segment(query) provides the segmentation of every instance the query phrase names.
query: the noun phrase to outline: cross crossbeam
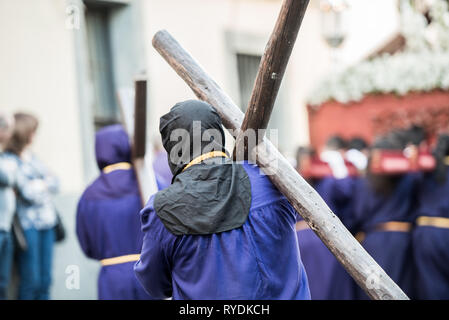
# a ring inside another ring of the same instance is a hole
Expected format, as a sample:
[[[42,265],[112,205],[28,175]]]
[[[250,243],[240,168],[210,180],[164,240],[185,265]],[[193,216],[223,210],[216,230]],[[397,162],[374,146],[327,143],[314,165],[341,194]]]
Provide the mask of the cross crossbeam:
[[[273,31],[271,35],[261,61],[248,107],[241,128],[241,133],[236,139],[236,146],[234,150],[234,158],[239,160],[246,159],[248,155],[248,143],[243,138],[247,129],[253,129],[257,143],[261,141],[264,131],[267,127],[274,104],[292,51],[308,4],[310,0],[286,0],[283,4]]]

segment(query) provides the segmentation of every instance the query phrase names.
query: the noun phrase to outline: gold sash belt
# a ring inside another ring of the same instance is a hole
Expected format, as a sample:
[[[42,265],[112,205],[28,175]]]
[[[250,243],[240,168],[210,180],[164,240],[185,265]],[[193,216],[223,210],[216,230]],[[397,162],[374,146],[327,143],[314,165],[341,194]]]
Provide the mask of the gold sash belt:
[[[140,254],[129,254],[131,255],[126,255],[110,258],[100,260],[102,266],[106,266],[120,264],[129,262],[138,261],[140,257]]]
[[[213,151],[206,153],[199,156],[194,159],[184,167],[182,171],[184,171],[191,166],[198,164],[205,160],[216,157],[223,157],[227,158],[228,157],[225,152],[219,151]]]
[[[413,226],[412,223],[407,222],[391,221],[390,222],[380,223],[374,227],[371,231],[372,232],[410,232]],[[354,237],[361,243],[364,240],[366,236],[366,232],[360,231],[362,232],[358,232]]]
[[[120,162],[118,163],[112,164],[107,166],[102,169],[103,173],[107,174],[114,171],[119,170],[128,170],[132,168],[132,166],[130,163],[126,162]]]
[[[449,228],[449,218],[439,217],[419,216],[416,221],[416,225],[421,226],[430,226],[440,228]]]
[[[381,223],[377,225],[374,227],[374,231],[378,231],[397,232],[410,232],[412,228],[412,224],[408,222],[391,221],[389,222]]]

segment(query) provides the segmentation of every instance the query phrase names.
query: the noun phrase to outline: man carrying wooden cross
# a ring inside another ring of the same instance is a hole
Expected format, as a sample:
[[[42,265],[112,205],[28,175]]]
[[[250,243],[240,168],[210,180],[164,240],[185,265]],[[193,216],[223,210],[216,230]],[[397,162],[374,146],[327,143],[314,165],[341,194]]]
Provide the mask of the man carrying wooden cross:
[[[171,186],[151,197],[147,205],[141,212],[142,229],[145,234],[140,258],[135,267],[137,277],[143,286],[153,298],[194,299],[310,299],[307,277],[301,260],[295,232],[297,213],[287,200],[261,171],[257,166],[245,161],[238,163],[231,161],[224,147],[225,139],[221,119],[214,109],[207,103],[195,100],[177,103],[170,111],[160,119],[160,131],[164,147],[169,155],[169,164],[174,177]]]
[[[236,154],[238,160],[242,154],[257,163],[269,176],[271,181],[320,238],[363,290],[373,299],[409,299],[404,293],[366,252],[319,196],[304,180],[288,162],[264,136],[255,132],[257,148],[244,142],[248,130],[266,129],[276,96],[306,8],[309,0],[284,0],[277,22],[269,41],[262,59],[247,112],[244,116],[240,110],[219,86],[177,42],[165,31],[160,31],[153,37],[153,45],[162,56],[193,91],[198,98],[210,104],[220,116],[224,125],[236,139]],[[147,288],[151,279],[145,271],[145,266],[158,257],[162,260],[162,264],[156,264],[160,269],[155,271],[165,272],[164,289],[170,288],[169,282],[172,274],[176,275],[175,268],[179,270],[193,259],[193,254],[207,247],[200,247],[201,242],[197,243],[197,249],[192,251],[190,255],[176,256],[181,251],[172,251],[167,257],[167,243],[163,241],[162,246],[151,247],[148,239],[162,240],[161,234],[152,235],[148,232],[142,254],[142,260],[137,265],[137,272]],[[150,220],[155,218],[157,195],[150,200],[148,207],[143,212],[142,220],[145,232],[151,229]],[[277,241],[289,235],[289,230],[279,229],[279,225],[274,224],[271,228],[263,231]],[[190,287],[185,277],[172,278],[177,289]],[[195,283],[211,279],[211,274],[219,275],[219,271],[208,269],[209,273],[204,276],[196,274]],[[279,242],[278,255],[273,256],[281,264],[284,243]],[[239,255],[234,257],[241,265],[249,256]],[[216,259],[215,264],[221,266],[222,256],[211,256]],[[194,214],[207,212],[207,204]],[[273,220],[279,222],[286,217],[284,213]],[[241,278],[235,277],[232,283],[238,286]],[[176,243],[177,249],[185,244],[182,239]],[[247,224],[254,226],[251,220],[251,207]],[[265,274],[276,269],[274,264],[273,269],[268,268],[264,269]],[[212,293],[217,294],[224,291],[217,287]],[[164,269],[170,262],[176,262],[168,269]],[[262,262],[256,253],[257,261],[263,268]],[[272,282],[277,282],[276,277],[271,277]],[[297,268],[302,270],[302,264],[298,264]],[[251,181],[251,174],[246,171]],[[239,247],[245,248],[242,242]],[[184,194],[190,190],[185,188]],[[260,242],[254,243],[262,247]],[[221,250],[228,249],[224,245]],[[267,198],[274,195],[266,194]],[[154,252],[159,250],[159,256]],[[261,186],[265,183],[260,180]],[[252,199],[251,205],[256,202]]]

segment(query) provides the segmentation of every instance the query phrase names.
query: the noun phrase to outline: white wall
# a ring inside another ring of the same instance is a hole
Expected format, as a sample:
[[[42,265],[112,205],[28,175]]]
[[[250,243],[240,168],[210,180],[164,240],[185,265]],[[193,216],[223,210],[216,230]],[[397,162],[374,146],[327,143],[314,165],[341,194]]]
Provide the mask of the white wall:
[[[83,180],[81,155],[83,151],[81,147],[78,105],[75,76],[74,51],[71,31],[65,29],[65,1],[55,0],[0,0],[0,108],[13,112],[20,111],[30,112],[39,118],[40,124],[34,147],[35,152],[51,169],[61,180],[63,192],[72,192],[81,190]]]
[[[96,279],[99,263],[86,258],[79,248],[75,233],[75,215],[78,198],[85,186],[83,159],[84,150],[82,146],[79,102],[74,42],[74,31],[66,29],[66,0],[0,0],[0,108],[13,112],[22,111],[30,112],[39,118],[40,126],[33,150],[51,169],[61,179],[61,194],[54,200],[66,228],[66,240],[61,244],[56,244],[53,265],[52,299],[96,299]],[[67,276],[66,267],[73,264],[79,268],[81,286],[79,290],[70,290],[65,286]]]
[[[259,53],[262,54],[266,43],[273,28],[282,2],[265,0],[193,0],[189,1],[177,0],[166,1],[162,0],[147,1],[144,8],[146,40],[151,93],[150,98],[151,113],[150,130],[151,134],[157,137],[158,118],[177,102],[194,97],[189,88],[175,73],[151,46],[151,38],[159,29],[167,29],[180,43],[230,95],[235,102],[239,102],[236,83],[237,79],[235,72],[230,72],[228,68],[236,68],[235,61],[230,60],[229,44],[225,35],[230,32],[264,40],[258,46]],[[289,129],[291,139],[287,143],[288,149],[283,151],[291,156],[298,145],[308,143],[308,125],[305,105],[308,95],[317,82],[331,70],[330,59],[330,51],[321,36],[321,23],[317,0],[312,0],[307,11],[284,79],[287,95],[287,103],[283,108],[285,124]],[[380,45],[394,33],[398,26],[395,0],[350,0],[351,7],[348,16],[348,36],[340,51],[341,64],[349,64],[358,61]]]

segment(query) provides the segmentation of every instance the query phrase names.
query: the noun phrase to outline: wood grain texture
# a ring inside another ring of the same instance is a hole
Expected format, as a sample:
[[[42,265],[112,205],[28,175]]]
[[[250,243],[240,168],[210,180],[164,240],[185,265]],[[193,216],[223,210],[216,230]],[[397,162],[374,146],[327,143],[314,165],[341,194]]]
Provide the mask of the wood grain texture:
[[[243,139],[244,133],[247,129],[266,129],[268,124],[285,71],[299,31],[309,0],[285,0],[283,4],[273,31],[271,35],[262,58],[246,113],[241,128],[242,134],[237,137],[234,152],[234,159],[240,160],[247,159],[248,155],[248,145],[245,139]],[[262,141],[264,131],[256,130],[256,142]],[[243,147],[239,147],[243,143]],[[240,151],[236,154],[236,150]]]
[[[134,118],[133,149],[132,147],[133,152],[132,159],[141,158],[145,157],[146,139],[146,128],[147,96],[147,80],[135,80],[135,105]]]
[[[147,79],[136,79],[134,90],[130,89],[125,89],[118,93],[119,102],[123,125],[128,134],[132,148],[132,159],[133,167],[135,171],[138,183],[142,204],[145,205],[149,197],[157,191],[157,186],[154,173],[152,167],[151,154],[146,154],[146,131],[147,97]]]
[[[283,193],[293,206],[359,285],[372,299],[409,299],[402,291],[363,248],[330,209],[318,194],[296,171],[271,143],[268,139],[264,138],[263,142],[254,151],[251,156],[266,173],[275,186]],[[189,86],[200,100],[206,101],[214,107],[221,117],[224,125],[231,133],[235,137],[239,135],[244,116],[242,112],[229,97],[201,67],[179,44],[167,31],[160,31],[153,37],[153,46],[177,73]]]

